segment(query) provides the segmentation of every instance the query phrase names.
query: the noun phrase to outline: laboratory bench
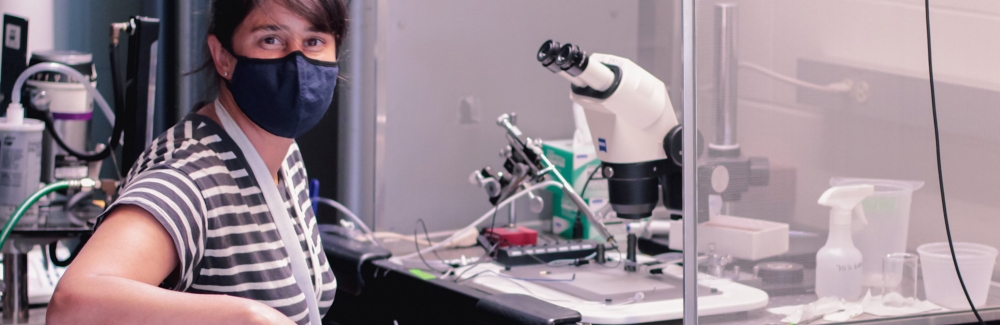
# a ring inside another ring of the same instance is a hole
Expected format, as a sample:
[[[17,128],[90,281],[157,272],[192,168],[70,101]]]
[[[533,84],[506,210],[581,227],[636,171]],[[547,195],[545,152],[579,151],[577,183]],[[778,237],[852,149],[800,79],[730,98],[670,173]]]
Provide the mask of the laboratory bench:
[[[357,263],[358,274],[341,274],[347,268],[341,267],[337,276],[343,290],[339,290],[334,304],[324,324],[352,325],[359,324],[516,324],[519,322],[496,321],[496,316],[476,307],[480,300],[487,299],[492,294],[453,281],[428,277],[424,274],[411,272],[411,267],[398,265],[380,257]],[[805,304],[815,301],[815,294],[771,296],[766,307],[743,312],[701,317],[700,324],[740,325],[779,324],[783,316],[769,313],[766,309],[783,306]],[[874,324],[973,324],[977,321],[971,311],[935,312],[895,318],[881,318],[864,314],[853,319],[847,323]],[[980,309],[980,313],[985,320],[1000,320],[1000,284],[995,283],[986,305],[994,307]],[[484,249],[477,247],[459,249],[446,249],[438,252],[442,259],[479,256],[484,253]],[[412,241],[387,243],[384,257],[389,251],[400,256],[416,251]],[[348,242],[324,232],[324,244],[333,264],[336,253],[337,246]],[[648,325],[683,324],[679,320],[643,324]],[[431,253],[423,255],[428,261],[438,258]],[[369,246],[355,242],[348,245],[358,248]],[[987,321],[988,324],[1000,324],[1000,321]],[[361,287],[351,284],[361,282]],[[812,324],[824,324],[819,320]]]
[[[350,239],[325,226],[321,234],[325,251],[338,280],[338,290],[335,301],[322,324],[332,325],[379,324],[405,325],[416,324],[548,324],[544,322],[513,321],[509,319],[518,315],[504,314],[504,306],[520,306],[525,309],[534,309],[535,315],[557,315],[566,321],[553,324],[576,324],[580,313],[522,295],[508,295],[500,298],[487,292],[448,280],[429,277],[426,273],[411,272],[411,267],[390,262],[387,258],[392,254],[403,255],[416,251],[412,241],[385,243],[386,249]],[[812,294],[770,296],[766,307],[744,312],[700,317],[700,324],[739,325],[779,324],[783,316],[768,313],[767,308],[810,303],[817,298]],[[970,311],[941,312],[886,319],[864,314],[848,323],[872,324],[975,324],[975,319]],[[986,305],[993,307],[980,309],[981,316],[988,320],[1000,320],[1000,284],[994,283]],[[437,253],[442,258],[479,257],[485,252],[481,247],[445,249]],[[45,324],[46,307],[32,305],[27,324]],[[642,324],[644,325],[665,325],[682,324],[680,320]],[[429,260],[436,259],[435,253],[423,255]],[[1000,324],[1000,321],[987,321],[988,324]]]

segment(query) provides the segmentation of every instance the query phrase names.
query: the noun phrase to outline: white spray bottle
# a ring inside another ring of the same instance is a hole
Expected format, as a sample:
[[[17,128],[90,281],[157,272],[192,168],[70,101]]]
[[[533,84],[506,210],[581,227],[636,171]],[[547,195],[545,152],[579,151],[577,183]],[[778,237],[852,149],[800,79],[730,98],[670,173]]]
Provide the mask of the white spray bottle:
[[[831,208],[830,217],[829,237],[825,245],[817,253],[815,292],[819,298],[830,297],[838,297],[850,301],[856,300],[862,293],[862,253],[853,245],[852,234],[852,213],[865,223],[863,211],[860,207],[860,202],[873,193],[874,185],[855,185],[853,186],[837,186],[829,189],[821,197],[817,203]]]

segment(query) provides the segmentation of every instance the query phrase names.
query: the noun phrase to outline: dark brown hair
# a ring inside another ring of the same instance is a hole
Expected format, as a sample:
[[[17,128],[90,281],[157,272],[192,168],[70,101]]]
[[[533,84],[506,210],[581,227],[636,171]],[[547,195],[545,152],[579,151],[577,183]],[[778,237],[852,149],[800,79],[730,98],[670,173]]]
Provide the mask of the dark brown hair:
[[[277,4],[304,18],[321,32],[330,33],[335,37],[336,48],[339,52],[347,27],[347,10],[342,0],[213,0],[211,19],[208,29],[208,34],[215,35],[223,47],[232,53],[233,35],[236,29],[253,10],[268,1],[273,1]]]

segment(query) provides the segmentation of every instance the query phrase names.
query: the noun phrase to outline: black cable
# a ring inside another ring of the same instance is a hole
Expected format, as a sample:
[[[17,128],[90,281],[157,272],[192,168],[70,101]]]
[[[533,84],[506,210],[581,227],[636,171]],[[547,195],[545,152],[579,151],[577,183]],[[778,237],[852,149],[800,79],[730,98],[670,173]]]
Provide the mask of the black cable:
[[[598,165],[590,174],[588,178],[585,182],[579,194],[582,200],[589,184],[593,180],[595,175],[602,168]],[[576,221],[574,223],[574,228],[578,224],[583,224],[581,219],[582,215],[582,207],[578,207],[578,212],[576,217]]]
[[[429,233],[423,220],[419,218],[419,222],[422,226],[426,241],[427,241],[430,246],[433,242],[430,240]],[[431,252],[440,260],[443,261],[444,259],[440,257],[436,249]]]
[[[106,146],[102,151],[93,153],[77,151],[64,142],[61,136],[56,129],[54,124],[54,120],[50,112],[45,112],[43,119],[46,128],[60,148],[73,156],[84,161],[95,161],[102,160],[110,156],[113,150],[110,146]]]
[[[499,208],[499,204],[502,202],[498,202],[497,205],[494,206],[494,212],[491,218],[491,224],[490,228],[487,229],[490,231],[492,231],[495,227],[495,221]],[[490,253],[492,253],[492,251],[487,252]]]
[[[485,261],[492,251],[499,247],[500,243],[499,241],[492,247],[488,248],[484,254],[479,257],[479,259],[460,273],[456,275],[456,279],[452,282],[456,283],[460,282],[462,278],[461,277],[470,270],[474,268]]]
[[[117,56],[117,45],[111,45],[109,51],[111,68],[115,121],[111,138],[107,146],[100,152],[81,152],[74,149],[65,143],[64,140],[55,127],[53,118],[50,111],[44,112],[43,119],[44,123],[50,134],[60,148],[75,157],[84,161],[99,161],[108,157],[113,154],[114,148],[118,146],[123,132],[124,124],[119,120],[123,117],[124,105],[124,96],[119,72]],[[32,104],[29,99],[28,106],[36,110],[40,110]],[[81,82],[87,82],[86,79]]]
[[[582,198],[585,193],[588,186],[591,180],[593,180],[595,175],[601,168],[599,165],[594,171],[592,171],[588,178],[585,182],[584,185],[581,190],[580,194],[581,198]]]
[[[64,260],[59,260],[57,256],[57,246],[58,242],[52,243],[48,245],[48,253],[50,261],[57,267],[67,267],[73,262],[89,239],[90,236],[80,237],[80,241],[76,247],[70,252],[70,256]]]
[[[935,142],[937,171],[941,196],[942,209],[943,213],[946,233],[953,263],[960,283],[970,307],[980,324],[984,324],[983,320],[973,303],[959,268],[950,227],[948,212],[946,202],[945,187],[943,177],[943,173],[941,153],[940,135],[936,104],[935,84],[933,73],[932,47],[931,42],[931,25],[929,9],[929,0],[925,0],[925,9],[927,48],[928,68],[932,108]]]
[[[418,232],[418,228],[414,227],[414,244],[416,248],[416,251],[420,259],[426,267],[427,266],[430,270],[443,274],[447,271],[442,271],[430,265],[423,256],[420,250],[419,243]],[[416,223],[424,224],[424,221],[421,219],[417,219]]]

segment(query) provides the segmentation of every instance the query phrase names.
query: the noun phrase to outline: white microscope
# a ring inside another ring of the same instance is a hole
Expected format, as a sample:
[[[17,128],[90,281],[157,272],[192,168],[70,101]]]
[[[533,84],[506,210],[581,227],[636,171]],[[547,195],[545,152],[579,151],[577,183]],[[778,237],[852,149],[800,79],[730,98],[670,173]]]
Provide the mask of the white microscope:
[[[638,237],[634,232],[628,231],[625,257],[612,264],[601,254],[605,244],[617,250],[616,242],[601,219],[574,190],[541,151],[541,141],[527,137],[517,128],[515,116],[503,114],[497,123],[506,130],[509,146],[503,150],[505,171],[494,173],[486,168],[475,172],[470,180],[485,189],[494,205],[509,198],[527,182],[539,183],[550,175],[607,242],[599,247],[592,262],[571,268],[553,266],[552,262],[538,258],[539,263],[512,267],[498,258],[497,265],[472,267],[471,274],[494,271],[498,276],[478,277],[465,282],[491,292],[531,294],[557,305],[579,311],[586,322],[608,324],[627,324],[679,319],[683,314],[682,267],[668,256],[637,256]],[[664,83],[630,60],[607,54],[588,54],[571,44],[563,45],[551,40],[543,44],[535,57],[542,65],[571,82],[570,99],[583,107],[604,178],[608,180],[609,204],[619,219],[635,220],[650,217],[660,200],[678,219],[682,208],[682,156],[681,127],[670,102]],[[699,298],[699,312],[706,315],[752,310],[766,305],[770,296],[765,292],[730,279],[706,274],[704,283],[688,290],[696,290]],[[718,189],[699,191],[690,195],[719,195],[726,201],[728,191],[745,191],[749,177],[732,177],[751,174],[750,164],[738,154],[715,158],[711,153],[697,167],[699,176],[711,177],[702,183],[711,183],[712,171],[719,167],[737,169],[725,180],[733,185]],[[701,199],[694,222],[709,222],[707,198]],[[508,239],[517,236],[516,228],[508,227]],[[536,255],[539,248],[529,245],[514,250],[533,250]],[[703,145],[699,135],[696,155],[701,155]],[[498,234],[502,229],[484,231]]]
[[[572,82],[570,99],[584,108],[598,158],[602,162],[601,173],[607,179],[610,205],[620,219],[640,219],[649,217],[661,198],[668,210],[678,211],[682,209],[681,176],[681,129],[668,96],[664,83],[630,60],[613,55],[594,53],[589,55],[574,44],[561,45],[549,39],[538,50],[537,58],[541,65]],[[626,271],[635,271],[636,235],[628,234]]]

